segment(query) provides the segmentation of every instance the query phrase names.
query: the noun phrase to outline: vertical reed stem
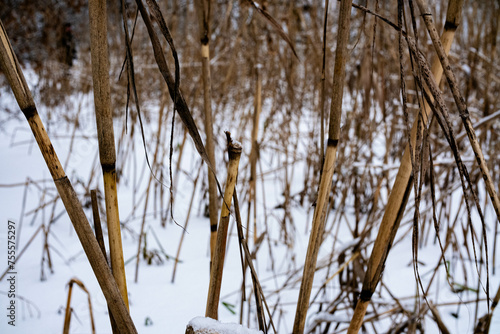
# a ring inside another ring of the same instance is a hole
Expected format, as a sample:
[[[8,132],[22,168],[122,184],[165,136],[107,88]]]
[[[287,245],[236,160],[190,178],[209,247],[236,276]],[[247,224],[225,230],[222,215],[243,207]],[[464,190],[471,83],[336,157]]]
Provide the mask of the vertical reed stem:
[[[223,270],[225,255],[229,221],[230,207],[237,178],[238,167],[242,149],[239,144],[232,141],[228,132],[226,132],[228,139],[228,150],[229,160],[227,174],[226,187],[223,199],[217,235],[217,241],[213,258],[210,278],[209,289],[205,316],[218,320],[218,308]]]
[[[27,120],[53,179],[59,194],[80,241],[115,320],[121,333],[138,333],[134,325],[116,282],[100,249],[77,195],[65,173],[39,116],[32,96],[6,33],[2,22],[0,20],[0,68],[7,78],[20,108]]]
[[[368,264],[366,271],[360,298],[355,308],[353,317],[348,330],[348,334],[358,333],[363,321],[369,303],[378,283],[384,268],[387,257],[406,207],[407,202],[411,192],[413,180],[412,173],[412,165],[409,146],[407,143],[397,175],[392,189],[389,198]],[[447,54],[451,48],[454,35],[460,21],[463,0],[450,0],[448,8],[445,26],[441,39]],[[439,83],[442,77],[443,70],[438,60],[434,60],[432,66],[431,70],[436,82]],[[416,117],[411,132],[411,143],[414,148],[416,141],[417,131],[423,131],[423,129],[418,129],[418,117]],[[428,119],[431,109],[424,98],[424,106],[420,111],[424,120]]]
[[[262,108],[262,86],[261,69],[262,65],[258,63],[255,68],[256,74],[256,89],[254,103],[252,138],[252,142],[250,160],[250,169],[249,192],[248,208],[247,231],[250,230],[250,216],[252,201],[253,203],[253,240],[255,245],[258,236],[256,216],[256,184],[257,178],[256,171],[256,167],[258,156],[258,140],[257,142],[259,127],[259,121]]]
[[[107,13],[105,0],[89,0],[90,37],[94,99],[98,136],[100,160],[103,173],[108,233],[112,271],[125,303],[128,308],[128,297],[123,255],[120,224],[118,206],[116,176],[116,157],[110,96],[107,33]]]
[[[205,147],[207,152],[208,157],[213,167],[213,171],[207,165],[208,183],[210,230],[210,242],[211,258],[213,258],[217,236],[217,214],[218,210],[217,197],[217,186],[215,177],[216,171],[214,146],[212,113],[211,102],[212,102],[211,89],[210,55],[209,51],[210,31],[210,0],[195,0],[195,6],[198,14],[199,30],[199,34],[201,45],[202,76],[203,80],[204,110],[204,121],[206,137]]]
[[[342,0],[340,6],[336,54],[335,61],[330,114],[329,135],[319,188],[317,201],[313,216],[312,227],[306,257],[293,328],[293,333],[298,334],[303,333],[314,277],[319,249],[322,242],[325,220],[325,214],[328,203],[328,198],[331,188],[333,174],[335,167],[336,155],[340,134],[341,111],[342,107],[343,92],[345,77],[345,67],[348,55],[347,49],[350,27],[350,16],[352,0]]]
[[[320,161],[322,164],[324,160],[325,150],[325,118],[324,116],[325,110],[326,91],[325,93],[326,87],[326,44],[327,28],[328,16],[329,0],[325,0],[325,9],[323,31],[322,59],[321,85],[320,98],[320,157]]]

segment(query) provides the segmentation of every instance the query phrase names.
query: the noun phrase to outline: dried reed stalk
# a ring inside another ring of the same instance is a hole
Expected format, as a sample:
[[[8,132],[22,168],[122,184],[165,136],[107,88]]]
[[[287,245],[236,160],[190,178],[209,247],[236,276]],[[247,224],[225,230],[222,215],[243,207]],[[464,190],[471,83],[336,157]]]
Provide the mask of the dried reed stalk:
[[[93,219],[94,225],[95,235],[101,251],[105,257],[106,259],[106,252],[104,240],[101,223],[98,202],[97,193],[95,189],[91,190],[91,203],[93,215]]]
[[[327,32],[328,16],[329,0],[325,0],[325,8],[323,30],[322,58],[321,86],[320,97],[320,150],[321,164],[324,160],[325,148],[325,117],[324,112],[325,114],[326,88],[326,40]]]
[[[198,15],[199,31],[199,36],[201,44],[202,76],[203,81],[204,111],[204,121],[206,137],[205,147],[207,152],[208,157],[213,167],[213,172],[208,165],[208,186],[210,229],[210,244],[211,258],[213,258],[217,236],[218,199],[217,190],[217,186],[215,176],[216,172],[214,143],[213,134],[212,107],[211,106],[212,101],[211,90],[210,54],[209,52],[210,30],[210,0],[195,0],[195,7]]]
[[[430,301],[428,305],[431,312],[439,329],[442,334],[450,334],[450,332],[444,323],[435,305],[431,302]]]
[[[335,60],[330,114],[329,135],[319,188],[317,201],[313,216],[313,220],[300,289],[293,329],[293,333],[299,334],[304,332],[305,323],[316,266],[319,249],[322,242],[325,222],[325,214],[331,189],[332,179],[335,167],[337,149],[340,135],[341,114],[345,76],[345,67],[348,55],[347,48],[349,38],[350,24],[351,0],[343,0],[340,5],[336,53]]]
[[[405,210],[406,205],[411,192],[413,180],[412,169],[412,159],[409,144],[407,144],[401,162],[382,220],[368,264],[366,271],[360,298],[357,303],[348,331],[349,334],[358,333],[363,321],[369,303],[381,276],[387,257]],[[450,0],[447,12],[445,27],[441,39],[447,53],[451,48],[452,43],[455,32],[460,22],[462,4],[464,0]],[[440,82],[443,72],[440,62],[435,60],[432,65],[432,73],[436,82]],[[414,122],[411,132],[411,143],[413,147],[415,146],[418,130],[422,136],[423,129],[418,127],[418,116]],[[420,110],[420,114],[424,122],[429,116],[431,109],[427,101],[424,100],[424,107]]]
[[[107,257],[105,246],[100,217],[98,204],[97,193],[95,189],[91,190],[91,204],[92,208],[94,225],[95,235],[101,251],[105,258],[109,267],[109,263]],[[119,334],[118,327],[117,329],[116,323],[113,318],[113,316],[108,306],[110,321],[111,326],[113,334]]]
[[[66,305],[64,322],[63,327],[63,334],[69,334],[69,330],[71,317],[71,301],[73,284],[70,281],[68,293],[67,301]]]
[[[153,8],[157,8],[150,15],[144,6],[142,0],[136,0],[137,7],[146,26],[151,42],[155,60],[158,66],[158,68],[168,87],[169,93],[174,103],[175,108],[193,140],[196,149],[203,161],[207,163],[211,172],[215,170],[213,165],[209,159],[207,152],[200,135],[198,129],[183,95],[179,87],[179,68],[177,54],[170,33],[157,4],[152,0],[148,0],[148,5]],[[175,78],[171,74],[159,39],[152,22],[151,17],[157,22],[163,35],[170,45],[175,62]]]
[[[490,312],[488,312],[478,320],[478,322],[476,325],[476,329],[475,333],[489,333],[493,313],[498,305],[500,301],[500,287],[499,287],[492,301],[491,305]]]
[[[99,146],[99,155],[103,173],[109,244],[112,271],[125,303],[128,308],[128,298],[126,278],[124,264],[117,195],[116,172],[116,156],[110,95],[108,47],[107,38],[107,19],[106,0],[89,0],[89,12],[92,70],[95,111]]]
[[[253,217],[253,241],[254,245],[257,245],[258,236],[257,225],[256,191],[257,172],[258,148],[258,141],[259,121],[262,108],[262,85],[261,64],[257,62],[255,67],[256,79],[256,83],[254,99],[254,111],[252,119],[253,123],[251,140],[250,165],[250,173],[248,193],[247,220],[246,238],[248,241],[252,223],[251,225],[251,220]],[[242,285],[241,290],[242,294],[240,310],[240,323],[242,322],[244,302],[242,301],[246,300],[245,292],[246,280],[246,268],[248,264],[246,264],[243,269]],[[254,55],[256,61],[258,60],[259,48],[258,38],[256,38],[256,44]],[[254,23],[252,26],[254,31],[256,26]],[[253,205],[253,216],[252,213],[252,203]]]
[[[91,301],[90,294],[83,283],[79,279],[74,278],[69,281],[68,286],[69,286],[68,295],[65,313],[65,318],[63,328],[63,334],[69,334],[70,323],[71,317],[71,300],[72,296],[73,284],[76,284],[87,294],[89,310],[92,334],[95,334],[95,327],[93,314]]]
[[[18,104],[28,122],[42,154],[64,205],[92,268],[110,308],[114,318],[121,333],[138,333],[134,325],[117,285],[102,253],[76,193],[66,175],[53,147],[37,111],[34,101],[23,74],[16,56],[13,51],[2,22],[0,20],[0,66],[8,81],[13,91]]]
[[[217,235],[217,241],[213,258],[212,259],[212,264],[209,287],[205,316],[218,320],[218,310],[222,277],[225,255],[229,221],[230,207],[237,178],[238,168],[240,158],[242,150],[241,146],[237,143],[231,140],[229,132],[226,132],[228,143],[228,150],[229,160],[227,172],[226,186],[223,199]]]
[[[440,40],[429,8],[426,1],[422,0],[417,0],[417,4],[432,41],[445,75],[456,104],[465,129],[482,175],[485,183],[486,189],[489,195],[499,223],[500,223],[500,200],[496,191],[479,142],[474,130],[465,101],[458,87],[458,82],[450,65],[447,54]]]
[[[258,235],[257,227],[256,208],[256,184],[257,178],[256,167],[259,153],[258,152],[258,143],[259,121],[262,108],[262,87],[261,64],[257,64],[255,69],[256,73],[256,86],[254,102],[254,111],[252,119],[253,120],[251,153],[250,156],[250,170],[249,189],[247,221],[247,235],[250,228],[250,220],[252,201],[253,203],[253,239],[254,245],[257,241]],[[256,46],[256,58],[257,56],[258,48]]]

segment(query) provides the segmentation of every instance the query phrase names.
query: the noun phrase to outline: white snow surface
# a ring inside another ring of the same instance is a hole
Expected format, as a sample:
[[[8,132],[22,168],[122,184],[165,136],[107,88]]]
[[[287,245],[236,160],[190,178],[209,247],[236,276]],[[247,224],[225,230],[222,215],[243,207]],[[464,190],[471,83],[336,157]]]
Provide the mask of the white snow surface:
[[[188,324],[196,331],[200,330],[204,330],[203,334],[204,333],[209,334],[213,332],[219,334],[263,334],[263,332],[258,330],[250,329],[246,328],[239,324],[233,323],[222,323],[216,320],[210,318],[202,317],[194,317]]]

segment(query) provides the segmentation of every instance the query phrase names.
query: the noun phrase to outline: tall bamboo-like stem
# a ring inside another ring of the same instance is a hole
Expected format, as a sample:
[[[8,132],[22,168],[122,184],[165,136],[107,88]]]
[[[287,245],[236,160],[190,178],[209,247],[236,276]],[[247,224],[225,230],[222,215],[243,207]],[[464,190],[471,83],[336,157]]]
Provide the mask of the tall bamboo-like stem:
[[[472,148],[474,153],[485,183],[486,189],[489,195],[497,217],[498,222],[500,223],[500,200],[497,194],[479,142],[474,130],[465,101],[460,92],[458,87],[458,83],[452,70],[445,50],[440,40],[429,8],[426,1],[422,0],[417,0],[417,4],[420,10],[422,17],[427,28],[442,67],[444,68],[444,73],[447,79],[451,91],[453,95]]]
[[[204,121],[206,137],[205,147],[207,152],[208,157],[213,167],[212,172],[208,166],[208,183],[209,207],[210,227],[210,242],[211,258],[213,258],[217,236],[217,219],[218,215],[217,192],[217,186],[215,177],[216,171],[214,147],[212,114],[211,101],[211,84],[210,61],[209,45],[210,37],[210,4],[211,0],[195,0],[195,6],[198,14],[199,28],[199,34],[201,45],[202,75],[203,81],[204,107]]]
[[[209,287],[205,316],[218,320],[218,309],[219,301],[225,254],[229,221],[230,207],[237,178],[238,167],[242,149],[238,143],[232,142],[228,132],[226,132],[228,139],[228,150],[229,160],[227,172],[226,187],[223,199],[217,235],[217,240],[214,255],[212,259],[212,264]]]
[[[405,210],[406,205],[412,189],[412,165],[409,146],[407,143],[401,162],[382,220],[368,264],[364,280],[361,294],[357,304],[348,330],[348,334],[358,333],[363,321],[369,303],[381,276],[387,257]],[[441,37],[441,41],[444,46],[446,54],[450,52],[455,32],[460,22],[463,0],[450,0],[448,7],[445,26]],[[438,60],[434,60],[432,66],[431,70],[436,82],[440,82],[443,72],[443,70]],[[411,131],[411,142],[413,147],[415,147],[417,131],[424,131],[418,128],[418,118],[416,118]],[[429,117],[431,109],[425,99],[424,106],[419,113],[424,121]]]
[[[332,182],[333,173],[335,168],[336,156],[340,133],[341,113],[345,75],[345,67],[348,55],[347,48],[349,38],[350,24],[350,13],[352,4],[352,0],[342,0],[340,6],[336,55],[335,59],[329,129],[329,135],[319,188],[317,201],[313,216],[312,228],[309,241],[297,306],[293,330],[295,334],[303,333],[316,266],[319,249],[322,242],[325,222],[325,214]]]
[[[89,7],[90,35],[94,101],[98,136],[100,160],[103,173],[105,196],[106,211],[112,271],[125,303],[128,308],[128,297],[122,245],[117,195],[116,174],[116,156],[110,96],[107,33],[107,13],[105,0],[89,0]]]
[[[490,109],[491,99],[491,87],[492,89],[491,81],[494,68],[493,64],[491,61],[488,66],[488,70],[486,74],[486,83],[485,92],[484,107],[483,116],[488,117],[491,113]],[[497,19],[496,21],[492,21],[491,34],[491,38],[490,59],[495,59],[497,54],[497,37],[499,30],[499,23]],[[492,266],[493,270],[493,275],[495,275],[496,260],[497,238],[494,238],[493,245]],[[481,137],[483,142],[487,135],[488,130],[486,130],[482,133]],[[499,224],[495,224],[494,235],[498,235]],[[495,9],[496,17],[500,17],[500,7]],[[489,130],[491,128],[488,126]]]
[[[257,142],[259,127],[259,121],[262,108],[262,87],[261,64],[257,64],[255,69],[256,73],[256,87],[254,103],[253,123],[252,134],[252,142],[250,158],[250,169],[249,192],[248,206],[247,227],[247,234],[250,229],[250,220],[252,201],[253,203],[253,237],[254,245],[257,241],[258,234],[257,230],[256,207],[256,183],[257,177],[256,168],[258,156],[258,140]]]
[[[325,120],[324,118],[326,94],[325,89],[326,91],[326,40],[327,30],[328,16],[329,0],[325,0],[325,9],[323,29],[322,61],[321,83],[320,100],[320,159],[322,164],[324,160],[325,150],[325,137]]]
[[[134,325],[116,282],[100,249],[77,195],[65,173],[53,147],[37,111],[34,101],[16,57],[13,51],[3,25],[0,20],[0,66],[2,71],[6,76],[20,108],[27,120],[53,179],[59,194],[92,268],[119,329],[121,333],[138,333]]]
[[[252,143],[250,157],[250,174],[248,196],[247,224],[246,235],[246,240],[249,240],[249,236],[251,223],[251,219],[253,218],[253,241],[255,245],[258,239],[257,224],[256,195],[256,185],[257,177],[256,168],[258,157],[258,141],[257,141],[259,125],[259,121],[262,108],[262,91],[261,64],[258,63],[255,68],[256,74],[256,87],[254,101],[254,106],[252,136]],[[245,265],[243,271],[242,285],[241,289],[242,295],[242,302],[240,308],[240,323],[242,323],[243,311],[244,304],[243,302],[246,298],[245,294],[246,278],[246,267],[248,265],[245,260]],[[257,45],[255,49],[255,59],[258,59],[258,52],[259,48],[257,39]],[[252,214],[252,202],[253,204],[253,217]],[[255,30],[255,23],[253,27]]]

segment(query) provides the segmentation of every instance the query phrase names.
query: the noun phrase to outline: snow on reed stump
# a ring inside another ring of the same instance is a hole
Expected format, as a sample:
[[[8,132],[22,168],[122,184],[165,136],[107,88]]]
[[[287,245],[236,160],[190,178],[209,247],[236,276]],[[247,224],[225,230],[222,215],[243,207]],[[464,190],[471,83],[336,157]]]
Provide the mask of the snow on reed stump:
[[[228,324],[225,324],[211,318],[199,317],[194,318],[188,323],[185,334],[263,334],[263,332],[258,330],[245,328],[244,326],[237,324],[232,323]]]

